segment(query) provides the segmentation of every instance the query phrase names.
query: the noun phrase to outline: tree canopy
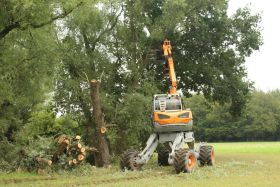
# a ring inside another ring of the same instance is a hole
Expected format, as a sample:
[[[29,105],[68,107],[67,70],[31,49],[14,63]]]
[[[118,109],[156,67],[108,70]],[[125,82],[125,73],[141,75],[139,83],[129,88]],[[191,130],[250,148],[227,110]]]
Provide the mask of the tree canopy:
[[[42,1],[24,0],[16,1],[0,0],[0,141],[25,142],[25,135],[53,135],[62,132],[83,134],[88,144],[94,144],[94,137],[97,131],[93,118],[89,90],[89,79],[101,79],[100,91],[103,113],[106,124],[114,124],[107,134],[112,152],[117,154],[129,146],[142,146],[152,128],[150,124],[151,102],[153,94],[167,92],[169,83],[164,76],[164,67],[159,52],[163,39],[168,38],[172,43],[175,68],[180,88],[186,97],[186,106],[193,109],[195,120],[194,128],[200,140],[206,137],[213,141],[228,140],[250,140],[267,139],[268,136],[280,139],[275,133],[279,131],[279,119],[276,114],[279,109],[279,103],[275,102],[279,96],[279,92],[264,93],[253,90],[253,82],[247,79],[247,74],[244,62],[262,43],[260,23],[262,17],[258,14],[252,14],[249,7],[240,8],[232,16],[227,13],[228,1],[224,0],[132,0],[118,1],[60,0]]]

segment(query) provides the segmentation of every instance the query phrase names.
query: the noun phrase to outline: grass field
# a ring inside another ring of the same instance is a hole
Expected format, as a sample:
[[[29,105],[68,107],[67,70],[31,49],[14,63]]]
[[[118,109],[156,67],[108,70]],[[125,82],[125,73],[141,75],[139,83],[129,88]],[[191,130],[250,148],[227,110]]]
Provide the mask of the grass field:
[[[71,173],[64,173],[39,175],[27,173],[0,174],[0,186],[46,186],[48,187],[59,186],[117,186],[121,187],[126,186],[201,186],[205,187],[210,186],[230,186],[234,187],[238,186],[255,187],[259,186],[280,187],[280,142],[253,142],[251,143],[214,143],[216,156],[216,165],[212,167],[197,167],[196,171],[190,174],[186,173],[176,174],[172,166],[162,167],[157,166],[157,156],[155,155],[143,169],[143,171],[133,172],[120,172],[117,164],[108,169],[88,169],[81,171],[75,171]]]

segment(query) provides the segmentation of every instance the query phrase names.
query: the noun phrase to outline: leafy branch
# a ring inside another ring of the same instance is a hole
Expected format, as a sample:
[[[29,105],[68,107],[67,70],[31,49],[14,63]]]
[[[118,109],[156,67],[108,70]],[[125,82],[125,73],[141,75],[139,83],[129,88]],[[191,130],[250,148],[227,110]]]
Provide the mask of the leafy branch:
[[[25,30],[29,28],[35,28],[33,29],[44,27],[42,26],[48,25],[59,19],[65,18],[67,16],[71,13],[77,8],[81,6],[84,3],[81,1],[76,5],[68,10],[66,10],[62,13],[58,15],[52,17],[48,20],[40,23],[29,23],[23,26],[20,20],[16,21],[13,22],[3,28],[0,32],[0,40],[1,40],[13,30],[16,29]]]

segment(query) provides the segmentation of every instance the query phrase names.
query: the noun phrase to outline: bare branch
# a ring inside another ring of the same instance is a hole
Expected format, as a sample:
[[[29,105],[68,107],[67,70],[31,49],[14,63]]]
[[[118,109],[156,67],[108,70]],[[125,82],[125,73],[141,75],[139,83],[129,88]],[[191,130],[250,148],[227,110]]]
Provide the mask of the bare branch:
[[[100,41],[101,37],[107,33],[113,30],[113,29],[116,25],[121,14],[123,10],[123,6],[120,12],[115,18],[116,19],[114,19],[112,24],[109,25],[111,26],[106,26],[106,27],[98,36],[94,41],[94,45],[93,45],[94,47],[96,43]],[[95,48],[91,49],[94,50],[94,49]]]
[[[0,31],[0,40],[5,37],[8,33],[14,29],[21,27],[20,26],[19,22],[16,22],[12,23],[4,28],[4,29]]]
[[[8,34],[13,30],[19,28],[17,29],[25,30],[29,28],[29,27],[34,28],[40,28],[46,25],[50,24],[56,20],[63,18],[64,18],[70,14],[71,13],[77,8],[83,4],[82,0],[80,3],[79,3],[75,6],[70,9],[63,12],[63,13],[56,16],[52,17],[47,21],[40,23],[30,23],[25,26],[22,26],[20,23],[20,21],[16,21],[10,24],[5,27],[0,32],[0,40],[1,40]]]
[[[30,26],[33,28],[39,28],[44,26],[50,24],[56,20],[64,18],[69,15],[69,14],[73,12],[73,10],[74,10],[83,4],[83,2],[79,2],[78,4],[70,9],[63,12],[63,13],[53,17],[48,20],[48,21],[40,23],[30,23]]]

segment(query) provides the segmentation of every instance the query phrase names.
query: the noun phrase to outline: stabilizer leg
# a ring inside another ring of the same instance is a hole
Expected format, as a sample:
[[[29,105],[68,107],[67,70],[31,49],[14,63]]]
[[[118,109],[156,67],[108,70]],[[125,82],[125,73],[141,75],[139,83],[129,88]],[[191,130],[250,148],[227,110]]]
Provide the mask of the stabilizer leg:
[[[136,158],[136,163],[139,164],[146,164],[149,160],[153,153],[156,149],[158,145],[159,141],[158,142],[159,137],[158,139],[158,134],[154,133],[152,134],[151,134],[146,144],[146,146],[144,150],[139,154],[137,160]]]
[[[178,133],[177,133],[176,137],[171,147],[171,149],[172,149],[170,154],[169,155],[168,162],[171,166],[172,165],[174,161],[175,151],[178,150],[183,147],[184,141],[184,133],[182,132]]]

